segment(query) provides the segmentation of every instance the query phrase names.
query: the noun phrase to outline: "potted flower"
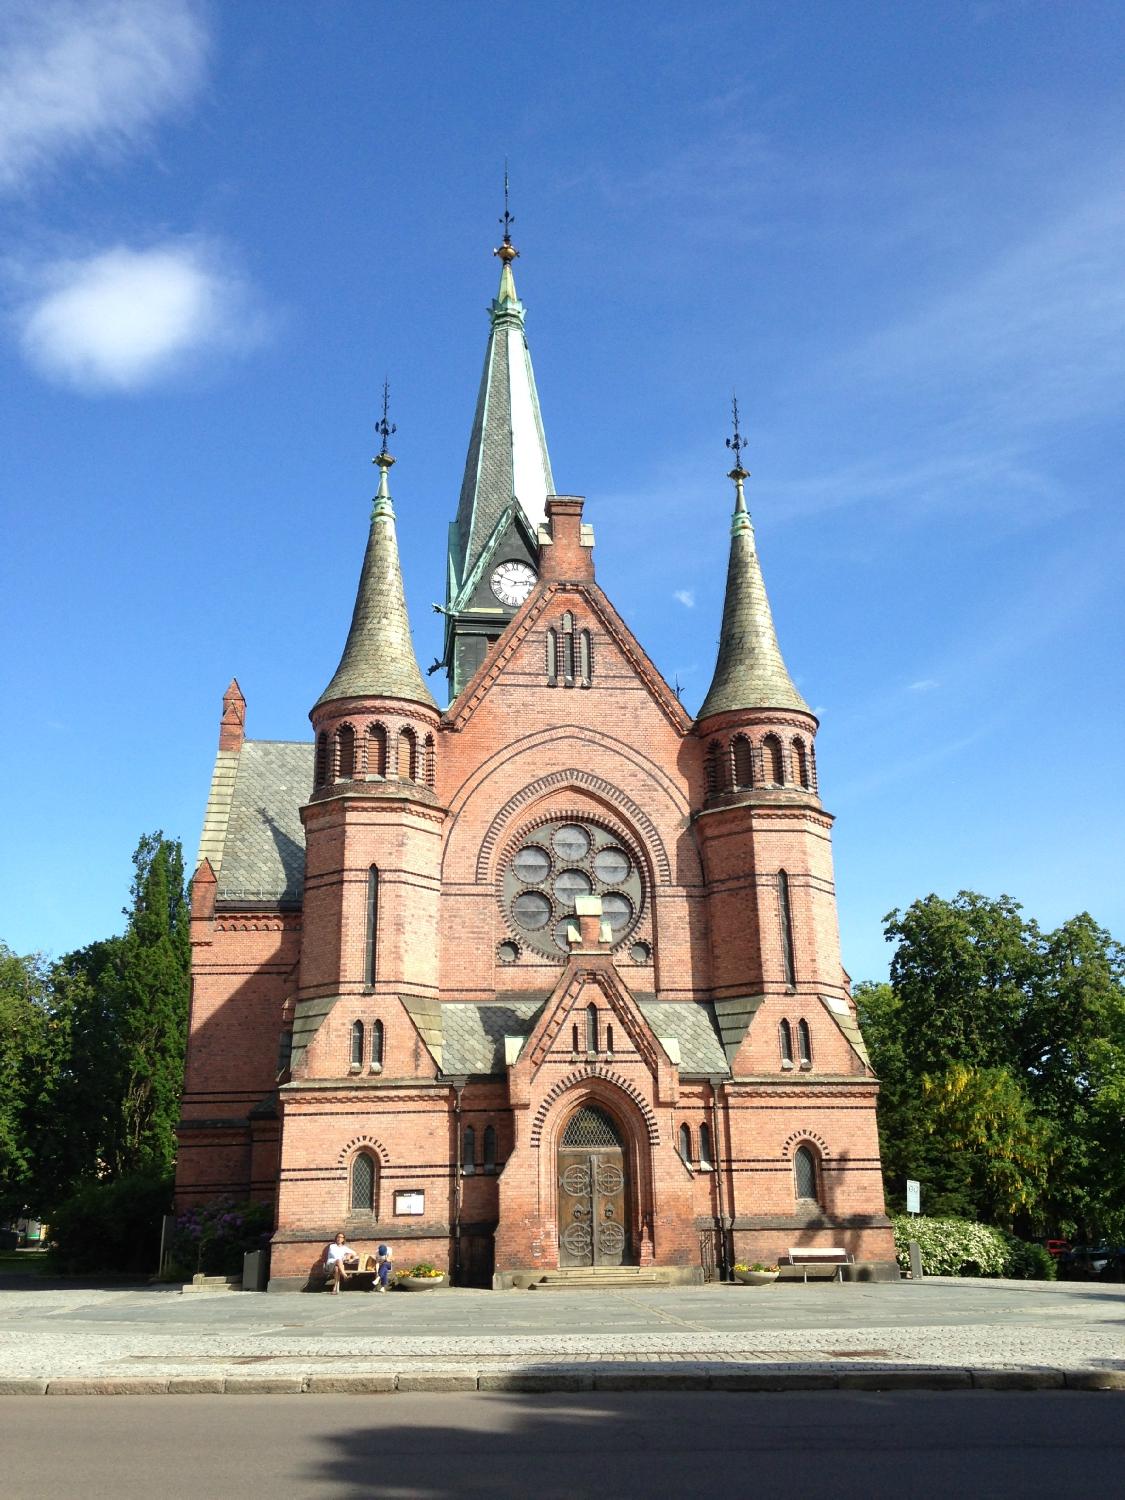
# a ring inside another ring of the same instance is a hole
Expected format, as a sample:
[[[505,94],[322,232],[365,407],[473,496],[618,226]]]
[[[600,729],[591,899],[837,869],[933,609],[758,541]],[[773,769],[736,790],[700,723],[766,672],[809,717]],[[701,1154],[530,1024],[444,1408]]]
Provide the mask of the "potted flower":
[[[755,1262],[751,1264],[736,1263],[733,1268],[734,1275],[739,1282],[746,1285],[765,1285],[770,1284],[777,1280],[781,1271],[777,1264],[768,1264],[760,1262]]]
[[[444,1272],[427,1262],[420,1262],[409,1269],[397,1273],[395,1277],[395,1286],[402,1290],[415,1291],[435,1288],[445,1284],[446,1276]]]

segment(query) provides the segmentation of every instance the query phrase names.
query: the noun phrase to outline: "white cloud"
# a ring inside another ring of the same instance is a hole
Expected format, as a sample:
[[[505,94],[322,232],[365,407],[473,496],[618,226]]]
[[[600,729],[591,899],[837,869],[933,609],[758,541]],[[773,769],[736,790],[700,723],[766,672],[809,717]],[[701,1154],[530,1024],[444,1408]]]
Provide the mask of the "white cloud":
[[[907,690],[913,693],[923,693],[931,691],[935,689],[940,685],[937,679],[929,678],[924,678],[909,683]]]
[[[21,188],[54,166],[59,159],[82,150],[113,151],[135,144],[163,114],[182,105],[197,89],[204,71],[210,41],[196,0],[4,0],[0,7],[0,189]]]
[[[693,590],[685,589],[676,589],[673,595],[674,599],[686,608],[691,609],[695,607],[695,595]]]
[[[241,277],[225,265],[216,247],[195,241],[175,241],[141,250],[118,246],[84,259],[54,263],[42,273],[42,292],[19,313],[21,345],[26,358],[45,378],[86,390],[133,391],[173,374],[205,350],[242,350],[259,343],[266,328]]]

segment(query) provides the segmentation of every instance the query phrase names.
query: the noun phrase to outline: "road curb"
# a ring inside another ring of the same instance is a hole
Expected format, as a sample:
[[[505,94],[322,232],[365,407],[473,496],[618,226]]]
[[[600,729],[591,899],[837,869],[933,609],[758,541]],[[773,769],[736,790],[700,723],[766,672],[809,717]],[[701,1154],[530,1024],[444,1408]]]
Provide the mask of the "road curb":
[[[484,1392],[534,1394],[600,1392],[649,1392],[778,1393],[838,1390],[883,1392],[916,1391],[1125,1391],[1125,1370],[931,1367],[925,1368],[822,1370],[809,1368],[765,1369],[698,1362],[680,1369],[593,1364],[556,1370],[455,1367],[343,1374],[134,1377],[129,1376],[0,1378],[0,1396],[302,1395]]]

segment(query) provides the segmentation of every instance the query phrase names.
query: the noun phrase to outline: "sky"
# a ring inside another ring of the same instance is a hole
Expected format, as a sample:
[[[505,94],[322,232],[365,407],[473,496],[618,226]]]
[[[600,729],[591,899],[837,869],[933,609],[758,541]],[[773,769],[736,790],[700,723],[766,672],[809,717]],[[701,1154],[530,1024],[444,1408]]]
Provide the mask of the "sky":
[[[254,739],[308,738],[308,710],[332,674],[346,634],[368,525],[381,386],[390,378],[400,545],[420,662],[439,656],[446,528],[455,511],[496,280],[504,161],[510,161],[516,268],[557,487],[586,495],[600,583],[693,713],[713,672],[727,554],[729,397],[737,388],[762,563],[788,668],[821,719],[817,770],[834,831],[844,962],[855,980],[886,974],[883,915],[931,892],[1008,894],[1048,928],[1083,910],[1125,938],[1122,807],[1122,405],[1125,392],[1125,9],[1117,1],[916,3],[382,3],[378,0],[0,0],[0,699],[3,703],[0,941],[57,955],[120,930],[137,837],[157,827],[181,839],[193,865],[227,682],[237,675]]]

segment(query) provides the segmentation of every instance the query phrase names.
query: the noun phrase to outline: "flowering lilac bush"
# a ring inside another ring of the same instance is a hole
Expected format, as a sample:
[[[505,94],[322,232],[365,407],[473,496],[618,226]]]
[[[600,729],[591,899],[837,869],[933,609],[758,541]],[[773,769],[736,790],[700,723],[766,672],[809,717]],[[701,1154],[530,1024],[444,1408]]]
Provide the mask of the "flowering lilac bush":
[[[169,1266],[173,1274],[186,1278],[199,1272],[208,1275],[238,1275],[242,1269],[242,1256],[248,1251],[258,1249],[272,1226],[272,1214],[268,1205],[246,1203],[225,1198],[187,1208],[177,1216],[172,1238]]]
[[[1054,1279],[1055,1269],[1052,1259],[1043,1248],[1020,1240],[1002,1229],[959,1218],[934,1218],[894,1215],[892,1221],[898,1263],[903,1270],[909,1270],[909,1241],[916,1240],[920,1248],[924,1274],[932,1276],[972,1276],[1026,1279]]]

